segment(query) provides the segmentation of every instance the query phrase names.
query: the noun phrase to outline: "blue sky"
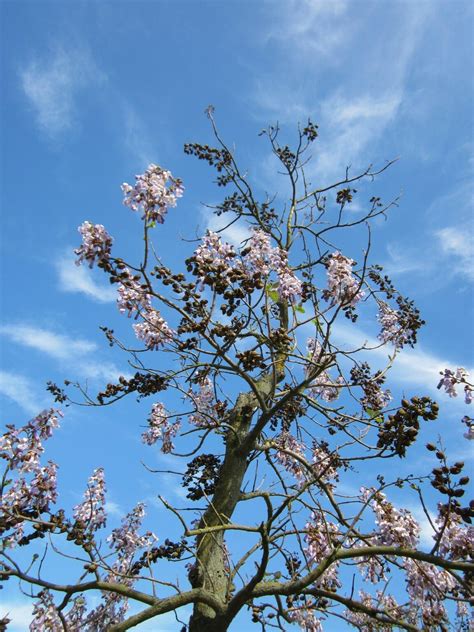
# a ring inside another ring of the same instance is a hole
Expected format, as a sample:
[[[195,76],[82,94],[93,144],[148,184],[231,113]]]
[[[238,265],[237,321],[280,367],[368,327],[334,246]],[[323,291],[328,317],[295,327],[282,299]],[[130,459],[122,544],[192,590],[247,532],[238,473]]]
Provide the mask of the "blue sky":
[[[311,173],[322,182],[341,177],[347,164],[356,169],[400,157],[373,189],[386,200],[401,195],[398,208],[374,232],[373,260],[383,264],[401,290],[416,300],[426,321],[417,350],[402,354],[392,374],[392,390],[435,394],[443,404],[442,417],[435,432],[443,431],[453,452],[468,454],[459,419],[465,412],[461,400],[449,400],[435,390],[440,368],[473,366],[474,261],[472,196],[473,86],[472,5],[466,1],[296,1],[56,2],[2,1],[2,121],[1,201],[2,215],[2,301],[0,399],[6,421],[20,424],[50,403],[44,388],[45,380],[80,379],[94,388],[128,369],[125,360],[107,347],[97,326],[106,324],[125,333],[130,323],[116,312],[114,292],[100,275],[74,266],[71,250],[79,244],[78,226],[84,219],[104,224],[115,239],[115,251],[133,256],[140,249],[139,222],[121,203],[120,183],[130,181],[153,160],[184,180],[186,193],[157,236],[156,244],[168,264],[177,263],[190,253],[179,237],[192,238],[216,222],[201,204],[216,202],[220,195],[204,165],[182,154],[185,141],[212,141],[204,108],[212,102],[220,129],[260,192],[283,192],[282,180],[277,176],[266,144],[256,135],[265,126],[278,120],[288,135],[310,115],[321,129]],[[51,443],[51,454],[59,463],[65,507],[77,503],[91,470],[101,464],[106,467],[112,520],[141,498],[153,505],[157,481],[142,469],[140,458],[153,467],[163,466],[164,457],[140,445],[139,432],[148,412],[148,401],[137,408],[132,401],[107,410],[68,409],[60,433]],[[9,585],[5,601],[15,617],[12,632],[25,630],[29,615],[25,600]],[[359,322],[356,328],[338,330],[341,341],[363,340],[373,335],[370,323]],[[178,502],[181,492],[174,479],[163,475],[158,482]],[[162,631],[178,629],[170,619]]]

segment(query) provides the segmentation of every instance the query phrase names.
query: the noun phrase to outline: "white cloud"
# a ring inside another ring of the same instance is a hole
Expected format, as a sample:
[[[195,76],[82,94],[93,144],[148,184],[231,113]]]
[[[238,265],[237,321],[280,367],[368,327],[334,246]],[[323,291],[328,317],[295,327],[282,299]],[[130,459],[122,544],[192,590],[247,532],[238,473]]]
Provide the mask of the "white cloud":
[[[348,0],[291,0],[286,0],[285,5],[280,5],[277,14],[277,19],[272,21],[266,34],[266,40],[278,40],[283,46],[298,49],[307,54],[322,56],[329,58],[343,45],[348,36],[348,22],[345,14],[348,6]],[[332,57],[331,62],[337,62],[338,57]]]
[[[104,81],[104,75],[97,67],[89,53],[82,51],[59,48],[39,58],[33,59],[20,73],[21,84],[24,92],[35,112],[38,125],[42,131],[52,138],[56,137],[69,130],[73,125],[77,117],[76,97],[81,90],[87,87]]]
[[[11,621],[8,625],[8,630],[11,632],[26,632],[29,628],[32,618],[33,602],[31,601],[24,602],[4,600],[0,607],[0,618],[8,615],[8,616]]]
[[[121,517],[125,514],[124,513],[118,504],[112,501],[108,500],[105,504],[105,510],[106,514],[111,515],[118,516],[116,517]]]
[[[86,359],[86,360],[77,363],[76,368],[79,373],[85,377],[91,379],[104,379],[108,382],[115,382],[120,376],[124,376],[127,380],[133,377],[128,373],[120,370],[114,363],[108,362],[100,362]]]
[[[34,415],[40,412],[45,406],[45,401],[35,396],[35,386],[30,380],[23,376],[12,372],[0,371],[0,394],[10,399],[30,415]]]
[[[223,214],[219,216],[213,213],[211,208],[206,207],[201,208],[201,215],[206,223],[206,229],[213,231],[221,231],[220,234],[222,238],[237,247],[241,246],[242,242],[250,237],[250,231],[248,226],[244,225],[238,221],[226,227],[232,220],[234,216],[231,214]]]
[[[89,354],[97,348],[96,344],[86,340],[76,339],[37,327],[21,324],[13,324],[0,326],[0,333],[4,334],[12,341],[25,346],[33,348],[59,360],[64,360]]]
[[[442,253],[449,258],[454,260],[454,267],[455,271],[471,280],[474,280],[474,234],[473,230],[466,230],[467,227],[455,226],[446,227],[436,231],[435,235],[439,241]]]
[[[449,359],[441,358],[432,353],[421,350],[419,346],[415,349],[406,348],[399,353],[390,372],[390,379],[402,385],[422,387],[434,394],[441,394],[436,388],[440,378],[440,372],[446,368],[457,368],[463,364]],[[333,326],[334,338],[341,347],[348,351],[352,349],[357,349],[365,346],[370,349],[366,353],[373,358],[377,358],[381,361],[387,361],[389,355],[392,351],[392,347],[386,346],[378,347],[379,341],[367,334],[358,327],[350,324],[339,324]],[[459,397],[451,401],[452,405],[464,405],[464,397]],[[467,366],[467,370],[472,376],[474,369]]]
[[[382,96],[372,96],[367,93],[353,100],[338,94],[332,96],[324,101],[321,108],[321,127],[323,131],[320,149],[316,157],[314,167],[318,174],[330,179],[341,175],[341,171],[350,164],[360,168],[368,166],[360,163],[367,147],[376,142],[390,123],[395,119],[402,100],[402,95],[400,91],[395,91]]]
[[[91,270],[85,266],[75,266],[74,259],[69,253],[60,257],[55,264],[58,273],[59,281],[59,287],[62,291],[74,293],[75,292],[82,293],[96,301],[102,303],[115,301],[116,297],[116,289],[108,285],[99,284],[93,279]]]
[[[127,151],[137,158],[141,165],[141,168],[146,168],[149,164],[157,162],[157,151],[149,140],[150,134],[143,121],[136,112],[127,102],[123,102],[123,131],[122,136],[125,147]]]

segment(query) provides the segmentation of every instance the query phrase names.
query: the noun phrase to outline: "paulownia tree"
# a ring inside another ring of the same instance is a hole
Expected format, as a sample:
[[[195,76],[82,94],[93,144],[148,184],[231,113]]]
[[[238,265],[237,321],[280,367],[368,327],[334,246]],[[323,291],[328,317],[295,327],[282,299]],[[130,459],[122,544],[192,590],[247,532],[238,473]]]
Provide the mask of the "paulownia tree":
[[[228,630],[241,610],[248,609],[248,627],[286,630],[294,623],[311,632],[340,625],[366,630],[467,630],[473,574],[473,505],[463,502],[467,482],[461,462],[451,463],[440,443],[426,445],[435,467],[428,473],[397,477],[398,459],[407,459],[424,422],[431,424],[438,416],[438,404],[422,395],[395,402],[386,386],[387,375],[400,349],[414,345],[423,322],[413,302],[403,296],[370,257],[371,223],[394,207],[375,196],[359,203],[366,211],[350,211],[357,183],[372,181],[390,165],[353,175],[348,169],[340,181],[323,187],[310,184],[308,162],[319,129],[310,121],[298,130],[296,148],[281,144],[278,125],[263,131],[288,185],[286,197],[258,199],[246,174],[239,169],[234,152],[220,139],[211,108],[207,109],[217,146],[187,144],[184,152],[206,162],[217,171],[217,184],[227,193],[213,211],[222,218],[224,231],[236,222],[249,231],[240,244],[227,243],[221,231],[208,231],[190,250],[182,270],[172,271],[152,244],[152,236],[183,194],[182,182],[154,164],[131,185],[123,183],[124,204],[141,215],[144,247],[141,262],[125,262],[113,251],[113,241],[104,226],[86,221],[79,228],[83,241],[76,251],[78,264],[98,265],[116,286],[118,309],[132,320],[139,347],[131,348],[105,327],[107,340],[127,354],[136,373],[109,384],[94,397],[77,383],[81,404],[103,407],[128,396],[148,398],[150,414],[142,442],[183,458],[182,483],[187,492],[188,506],[179,508],[160,495],[164,511],[170,511],[183,533],[178,542],[143,529],[145,506],[141,502],[124,517],[121,526],[107,532],[105,474],[99,463],[89,479],[83,500],[69,512],[57,508],[56,464],[43,462],[43,444],[57,428],[61,412],[46,410],[22,427],[8,425],[0,445],[3,462],[0,577],[30,585],[35,604],[30,631],[123,631],[170,612],[192,604],[192,616],[182,630],[215,632]],[[69,563],[77,566],[77,583],[66,584],[42,571],[44,541],[58,555],[66,539],[77,548]],[[341,324],[355,328],[358,317],[378,319],[378,341],[351,347],[340,341]],[[420,546],[420,527],[412,512],[393,503],[395,488],[403,488],[409,505],[423,511],[435,534],[431,547]],[[468,404],[473,391],[465,369],[445,370],[438,385],[454,397],[461,388]],[[365,234],[364,243],[351,241],[358,263],[338,249],[343,234]],[[375,370],[369,364],[370,352],[386,346],[386,365]],[[55,401],[68,404],[79,398],[49,382]],[[474,427],[466,415],[466,439],[474,438]],[[127,614],[130,599],[139,606],[137,614]],[[25,563],[24,547],[32,547],[31,561]],[[433,493],[441,494],[434,509]]]

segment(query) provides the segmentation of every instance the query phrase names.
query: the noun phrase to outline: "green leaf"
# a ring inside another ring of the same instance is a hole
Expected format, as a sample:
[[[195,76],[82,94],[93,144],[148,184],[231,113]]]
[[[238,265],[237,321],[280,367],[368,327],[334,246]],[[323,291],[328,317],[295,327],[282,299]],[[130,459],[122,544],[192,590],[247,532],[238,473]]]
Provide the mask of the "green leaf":
[[[295,305],[294,307],[295,311],[299,312],[304,314],[305,312],[304,308],[300,305]]]
[[[269,288],[267,288],[266,291],[267,294],[272,301],[276,303],[279,299],[279,295],[277,291]]]
[[[380,410],[376,410],[369,408],[365,409],[368,414],[369,414],[370,418],[378,423],[382,423],[384,420],[383,415],[382,415]]]

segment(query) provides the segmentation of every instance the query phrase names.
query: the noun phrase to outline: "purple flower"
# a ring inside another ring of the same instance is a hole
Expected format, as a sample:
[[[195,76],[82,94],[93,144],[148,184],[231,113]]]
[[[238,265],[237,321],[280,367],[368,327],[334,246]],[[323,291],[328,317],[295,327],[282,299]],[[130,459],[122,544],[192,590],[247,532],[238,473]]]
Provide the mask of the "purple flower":
[[[382,328],[378,336],[379,339],[384,343],[390,342],[394,345],[396,349],[400,349],[409,341],[409,333],[404,328],[400,321],[400,313],[391,308],[381,300],[379,306],[379,312],[377,318]]]
[[[150,164],[144,174],[137,175],[135,186],[132,186],[127,183],[123,183],[121,187],[124,194],[124,204],[134,211],[140,211],[143,213],[142,218],[151,223],[154,222],[163,223],[168,209],[176,206],[178,198],[182,197],[184,189],[181,180],[173,178],[171,173],[154,164]],[[171,183],[167,186],[168,181]]]
[[[87,488],[84,493],[84,501],[74,507],[74,518],[83,523],[92,531],[94,531],[105,525],[106,521],[105,504],[105,481],[103,468],[96,468],[92,474],[88,481]]]
[[[331,305],[339,304],[345,306],[355,306],[359,300],[363,298],[365,294],[360,289],[360,281],[353,276],[352,267],[356,264],[353,260],[344,256],[337,251],[330,255],[326,264],[327,269],[328,287],[323,292],[323,298],[331,303]]]
[[[189,421],[193,424],[199,427],[205,427],[216,426],[218,422],[215,417],[215,401],[213,384],[210,378],[206,377],[200,382],[198,392],[196,393],[191,390],[188,392],[188,396],[192,401],[195,407],[195,412],[189,416]]]
[[[171,329],[161,315],[158,310],[151,308],[144,312],[143,315],[144,321],[133,326],[136,335],[139,340],[143,341],[146,347],[152,350],[157,349],[162,345],[172,340],[175,332]]]
[[[180,430],[181,424],[179,420],[173,423],[169,422],[164,406],[160,403],[155,403],[152,408],[152,411],[149,420],[149,429],[142,434],[142,438],[143,442],[149,445],[155,444],[157,440],[162,439],[162,453],[168,453],[175,449],[171,439],[176,436]]]
[[[146,310],[151,307],[150,297],[145,288],[140,282],[138,276],[133,276],[128,268],[125,268],[124,272],[127,276],[118,287],[118,295],[117,302],[118,308],[121,313],[127,313],[128,317],[134,312],[138,311],[141,309]]]
[[[91,269],[97,260],[99,264],[107,262],[110,256],[113,241],[111,237],[107,232],[103,225],[100,224],[94,225],[86,220],[78,229],[82,236],[83,242],[81,246],[73,251],[77,256],[76,265],[80,265],[84,261],[88,262]]]

